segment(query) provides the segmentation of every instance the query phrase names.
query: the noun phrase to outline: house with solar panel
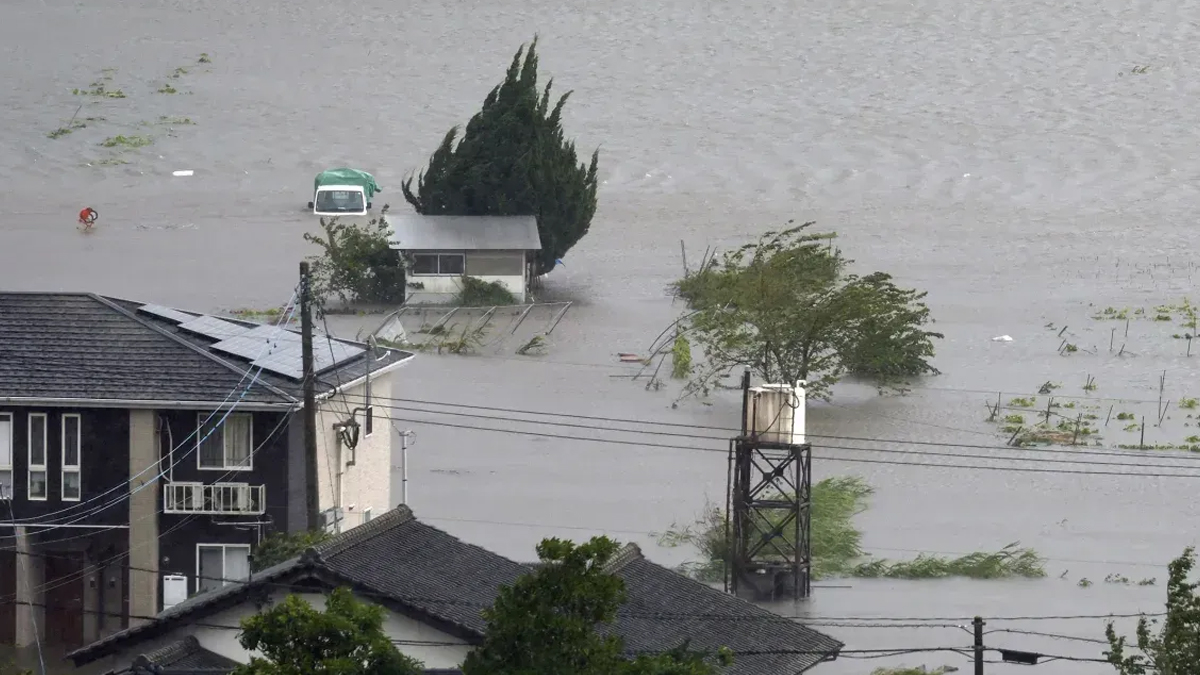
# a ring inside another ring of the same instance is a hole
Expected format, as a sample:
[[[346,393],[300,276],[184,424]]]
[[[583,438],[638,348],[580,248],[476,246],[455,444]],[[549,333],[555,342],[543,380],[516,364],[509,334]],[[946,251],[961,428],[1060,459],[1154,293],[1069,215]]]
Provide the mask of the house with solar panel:
[[[462,289],[464,276],[487,283],[500,283],[521,303],[526,302],[533,275],[535,256],[542,249],[536,216],[461,216],[389,215],[386,219],[390,227],[389,247],[399,252],[406,262],[407,303],[412,304],[443,304],[452,302]]]
[[[307,530],[303,403],[300,335],[296,330],[84,293],[0,293],[0,644],[74,648],[135,625],[195,595],[210,592],[247,578],[254,549],[267,534]],[[390,493],[392,427],[369,401],[392,396],[393,375],[413,354],[317,334],[313,346],[317,394],[318,498],[324,527],[337,533],[362,524],[394,507]]]

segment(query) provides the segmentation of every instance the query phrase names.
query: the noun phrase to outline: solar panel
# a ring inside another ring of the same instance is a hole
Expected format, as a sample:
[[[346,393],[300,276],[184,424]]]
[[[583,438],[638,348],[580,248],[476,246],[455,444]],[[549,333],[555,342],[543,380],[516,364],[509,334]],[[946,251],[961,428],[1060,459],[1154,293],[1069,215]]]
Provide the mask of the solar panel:
[[[180,324],[179,328],[195,333],[220,340],[231,338],[245,333],[249,330],[245,326],[206,315],[204,315]]]
[[[196,318],[196,316],[163,306],[152,304],[146,304],[138,308],[139,311],[161,318],[173,321],[177,323],[187,322]]]
[[[294,379],[299,380],[303,378],[302,350],[300,342],[287,342],[280,344],[278,349],[273,350],[271,354],[253,360],[251,365]]]
[[[303,378],[302,357],[302,345],[298,339],[294,341],[280,341],[277,348],[272,350],[269,355],[265,355],[252,361],[252,365],[294,379]],[[321,340],[314,340],[313,350],[314,372],[319,372],[336,366],[366,352],[362,348],[337,341]]]
[[[326,340],[314,340],[314,371],[319,372],[335,366],[364,353],[364,349],[335,340],[324,339]]]
[[[212,345],[212,349],[253,361],[260,358],[264,358],[292,344],[300,344],[300,336],[293,332],[281,329],[271,325],[260,325],[246,331],[240,335],[220,341]]]
[[[276,342],[293,342],[300,343],[301,337],[298,333],[272,325],[259,325],[242,334],[245,336],[259,338]]]

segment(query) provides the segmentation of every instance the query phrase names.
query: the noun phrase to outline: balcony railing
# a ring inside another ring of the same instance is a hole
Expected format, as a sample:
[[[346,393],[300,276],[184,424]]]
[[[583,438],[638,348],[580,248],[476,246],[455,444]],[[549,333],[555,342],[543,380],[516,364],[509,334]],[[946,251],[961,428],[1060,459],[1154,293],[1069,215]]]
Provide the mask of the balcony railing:
[[[224,483],[210,484],[177,482],[164,485],[164,512],[172,514],[227,515],[259,515],[265,512],[265,486],[255,486],[239,483]]]

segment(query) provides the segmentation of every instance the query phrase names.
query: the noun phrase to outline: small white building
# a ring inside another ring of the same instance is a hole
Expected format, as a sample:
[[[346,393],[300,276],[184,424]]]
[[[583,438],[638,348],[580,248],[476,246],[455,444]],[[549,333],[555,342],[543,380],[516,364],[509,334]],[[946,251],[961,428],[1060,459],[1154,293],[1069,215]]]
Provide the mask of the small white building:
[[[386,216],[391,229],[389,245],[407,258],[410,264],[406,281],[408,287],[408,301],[415,303],[448,303],[461,291],[464,277],[469,276],[487,283],[499,282],[522,303],[526,302],[534,256],[542,248],[535,216],[428,216],[414,215]]]

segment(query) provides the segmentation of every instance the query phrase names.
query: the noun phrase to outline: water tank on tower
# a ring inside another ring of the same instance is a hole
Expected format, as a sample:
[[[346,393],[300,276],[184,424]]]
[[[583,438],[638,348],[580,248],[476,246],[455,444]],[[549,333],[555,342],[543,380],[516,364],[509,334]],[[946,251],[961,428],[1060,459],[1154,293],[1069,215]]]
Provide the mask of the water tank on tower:
[[[746,418],[745,423],[748,435],[757,435],[762,442],[796,445],[804,444],[806,431],[806,381],[798,381],[794,385],[784,384],[767,384],[750,388],[746,409]]]

